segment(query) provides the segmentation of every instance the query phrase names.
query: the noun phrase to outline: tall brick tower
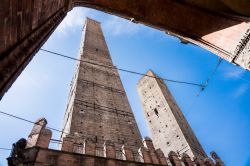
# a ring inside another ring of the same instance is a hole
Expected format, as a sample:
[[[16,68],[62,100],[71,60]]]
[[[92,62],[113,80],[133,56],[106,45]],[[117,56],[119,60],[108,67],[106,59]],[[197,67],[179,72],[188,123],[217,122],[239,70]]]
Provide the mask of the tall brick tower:
[[[23,138],[13,144],[13,148],[9,157],[7,158],[9,166],[33,165],[80,166],[121,166],[166,166],[170,164],[177,166],[185,165],[187,166],[200,165],[215,165],[213,161],[209,158],[192,160],[187,154],[183,154],[181,159],[174,150],[164,154],[160,147],[166,148],[166,144],[160,144],[163,139],[163,135],[158,134],[152,135],[157,144],[157,149],[155,148],[151,139],[147,137],[142,141],[135,119],[130,107],[117,70],[112,62],[99,22],[92,20],[88,18],[84,26],[82,39],[79,56],[80,61],[77,65],[77,69],[74,75],[68,101],[67,109],[65,113],[62,136],[60,140],[52,139],[52,131],[46,127],[47,122],[45,118],[39,118],[35,123],[30,135],[27,140]],[[149,93],[159,93],[159,98],[155,101],[160,101],[159,109],[154,103],[154,112],[158,118],[153,117],[152,121],[156,127],[152,127],[153,130],[160,126],[164,119],[166,120],[168,115],[175,121],[167,124],[173,126],[172,129],[176,131],[169,130],[172,137],[168,137],[171,141],[176,139],[174,133],[179,137],[181,141],[172,144],[180,149],[178,143],[182,143],[191,147],[191,154],[205,154],[189,127],[185,132],[182,128],[178,127],[173,114],[163,115],[164,106],[170,112],[168,107],[172,107],[172,103],[168,105],[162,96],[166,93],[166,99],[170,101],[171,95],[158,79],[142,81],[150,85],[144,84],[156,89],[159,85],[158,91]],[[225,166],[218,156],[215,152],[211,152],[212,157],[216,162],[216,166]],[[50,143],[60,143],[60,149],[58,150],[48,148]],[[195,139],[195,145],[184,139],[183,132],[191,139]],[[180,121],[185,125],[189,126],[183,117]],[[150,117],[153,112],[148,110]],[[173,112],[178,111],[183,116],[177,108]],[[197,152],[194,152],[195,147]],[[160,123],[156,122],[158,119]]]
[[[170,92],[167,87],[164,83],[162,79],[158,78],[152,71],[148,71],[146,75],[153,76],[151,77],[144,76],[139,82],[137,87],[142,104],[144,113],[149,127],[151,132],[153,142],[156,148],[161,148],[166,156],[171,150],[179,154],[186,153],[191,157],[207,157],[203,149],[184,116]]]
[[[61,141],[66,137],[74,138],[78,143],[82,143],[86,140],[90,140],[95,143],[97,147],[103,147],[104,142],[110,141],[110,142],[114,143],[116,148],[120,148],[124,144],[132,149],[137,150],[142,145],[140,133],[132,111],[131,110],[129,103],[118,73],[112,62],[108,48],[99,22],[87,18],[83,30],[80,53],[79,57],[82,61],[77,64],[77,68],[73,79],[68,101],[67,109],[64,118],[64,125],[63,123],[64,132],[61,136]]]

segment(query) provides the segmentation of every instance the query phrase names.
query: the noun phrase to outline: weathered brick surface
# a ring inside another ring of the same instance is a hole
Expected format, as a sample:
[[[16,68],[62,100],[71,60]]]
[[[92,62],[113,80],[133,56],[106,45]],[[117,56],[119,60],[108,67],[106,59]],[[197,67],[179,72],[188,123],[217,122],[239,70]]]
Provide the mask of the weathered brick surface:
[[[61,17],[58,21],[53,21],[43,34],[40,30],[59,10],[64,10],[64,17],[70,9],[76,6],[80,6],[89,7],[117,15],[129,19],[134,22],[139,22],[163,30],[167,33],[177,37],[186,42],[191,42],[208,50],[229,61],[241,66],[246,69],[249,69],[249,44],[245,44],[242,41],[250,26],[249,18],[250,14],[246,4],[250,4],[250,2],[236,1],[230,5],[230,10],[226,10],[229,3],[225,4],[221,3],[223,7],[217,5],[215,1],[194,1],[187,0],[183,1],[163,0],[138,0],[131,4],[131,0],[118,0],[114,1],[98,0],[2,0],[0,7],[0,86],[0,98],[2,97],[29,62],[37,51],[47,39],[62,19]],[[107,50],[103,49],[98,56],[90,56],[95,59],[107,54]],[[27,43],[27,40],[36,32],[40,35],[32,39],[32,42]],[[101,38],[91,39],[92,44],[98,42]],[[239,46],[242,52],[237,52]],[[89,51],[88,54],[91,54],[96,51]],[[220,15],[217,11],[225,13]],[[101,63],[110,64],[108,61]],[[207,7],[210,11],[203,9]],[[242,14],[249,17],[242,17]],[[235,5],[238,6],[236,10]]]
[[[50,0],[13,0],[1,0],[0,17],[1,15],[0,24],[1,24],[0,29],[0,54],[12,46],[20,40],[31,33],[31,31],[40,26],[51,16],[55,13],[61,8],[64,7],[64,1]]]
[[[9,1],[5,1],[0,6],[3,10],[0,9],[0,16],[5,18],[0,20],[0,33],[3,33],[0,38],[0,99],[30,61],[35,53],[44,43],[59,24],[65,16],[67,11],[64,7],[64,2],[58,1],[56,2],[58,3],[60,2],[60,8],[54,6],[53,11],[48,11],[44,13],[45,8],[50,8],[51,3],[55,1],[41,1],[40,6],[41,10],[38,14],[38,18],[32,18],[33,11],[36,11],[35,6],[37,2],[33,0],[28,1],[22,0],[18,1],[13,0]],[[37,26],[35,27],[32,26],[33,22]],[[37,19],[34,21],[31,19]],[[36,20],[38,23],[36,24]]]
[[[170,161],[172,165],[177,166],[182,166],[182,164],[180,160],[175,152],[171,151],[168,155]]]
[[[74,153],[69,153],[61,151],[54,150],[41,148],[34,147],[26,150],[26,156],[30,156],[26,160],[24,165],[18,165],[21,166],[42,166],[46,165],[67,166],[83,166],[81,165],[88,166],[156,166],[160,164],[155,164],[145,163],[123,160],[119,160],[111,158],[106,158],[89,155],[85,155]]]
[[[139,81],[138,86],[138,90],[141,100],[145,116],[152,135],[152,138],[155,148],[161,148],[166,156],[171,151],[177,152],[181,154],[186,151],[187,154],[192,158],[195,156],[200,156],[207,157],[199,142],[178,106],[170,92],[162,80],[150,77],[145,76]],[[151,72],[153,71],[148,71],[147,75],[158,77]]]
[[[185,166],[194,166],[194,164],[190,157],[186,154],[183,154],[182,156],[182,160],[185,164]]]
[[[48,148],[52,134],[51,130],[45,128],[47,123],[46,119],[42,118],[41,118],[36,121],[30,134],[28,137],[27,144],[27,148],[31,147],[36,146],[44,148]]]
[[[144,163],[152,163],[151,154],[150,156],[150,151],[145,147],[141,147],[139,150],[141,154],[143,157]]]
[[[159,161],[159,163],[163,165],[167,165],[167,160],[164,154],[161,149],[156,149],[156,153],[158,157]]]
[[[64,125],[64,130],[72,136],[77,137],[95,142],[97,144],[103,145],[107,140],[113,142],[117,150],[121,148],[124,145],[128,146],[136,151],[141,145],[141,136],[132,111],[129,105],[128,100],[117,71],[114,67],[101,29],[100,23],[90,19],[87,19],[83,32],[83,39],[82,39],[80,56],[81,60],[102,65],[108,65],[111,67],[104,67],[82,62],[77,65],[77,70],[74,78],[67,110],[65,114]],[[62,137],[66,135],[64,133]]]
[[[237,56],[234,52],[237,46],[242,44],[243,34],[246,33],[250,26],[249,19],[250,13],[246,5],[250,6],[250,2],[231,1],[226,3],[219,1],[210,1],[188,0],[181,1],[163,0],[157,0],[153,1],[149,0],[138,0],[131,4],[129,0],[118,0],[114,1],[96,0],[83,1],[79,0],[72,0],[72,6],[86,6],[118,15],[131,20],[136,23],[142,23],[164,31],[168,34],[178,37],[184,43],[193,43],[208,50],[230,62],[235,63],[249,70],[249,56],[243,56],[241,59],[245,62],[238,61],[234,61],[235,56]],[[237,14],[231,10],[236,6],[238,6],[238,10],[247,12],[248,17],[242,17],[238,14]],[[220,2],[221,7],[218,7],[218,2]],[[248,46],[245,50],[249,51]],[[228,8],[229,3],[230,7]]]

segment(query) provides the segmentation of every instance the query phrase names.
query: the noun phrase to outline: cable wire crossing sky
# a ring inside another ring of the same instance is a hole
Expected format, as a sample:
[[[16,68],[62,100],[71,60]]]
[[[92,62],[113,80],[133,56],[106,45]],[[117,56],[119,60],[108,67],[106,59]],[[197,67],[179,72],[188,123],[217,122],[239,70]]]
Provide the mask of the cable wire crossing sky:
[[[21,138],[26,138],[31,130],[33,125],[27,121],[33,122],[40,117],[45,117],[48,122],[48,126],[59,131],[63,128],[63,118],[67,105],[68,96],[74,72],[76,68],[76,62],[80,47],[80,43],[82,30],[86,16],[90,17],[101,22],[102,27],[108,47],[114,63],[120,69],[119,74],[140,130],[143,137],[150,136],[136,89],[137,82],[150,68],[162,78],[166,78],[165,82],[173,95],[180,108],[207,154],[212,150],[216,151],[227,166],[250,166],[250,95],[250,73],[240,67],[232,65],[223,60],[218,60],[217,56],[197,46],[190,44],[184,44],[180,43],[179,39],[167,35],[163,32],[140,24],[135,24],[127,20],[110,15],[94,10],[83,8],[74,8],[67,16],[58,27],[42,48],[47,51],[39,51],[5,95],[0,102],[0,130],[2,131],[0,141],[0,165],[6,165],[6,159],[9,155],[12,144]],[[52,138],[59,141],[60,136],[60,132],[54,131]],[[57,148],[57,143],[52,143],[51,148]],[[58,56],[54,56],[54,53],[64,56],[68,58],[62,58]],[[69,57],[74,60],[69,60]]]

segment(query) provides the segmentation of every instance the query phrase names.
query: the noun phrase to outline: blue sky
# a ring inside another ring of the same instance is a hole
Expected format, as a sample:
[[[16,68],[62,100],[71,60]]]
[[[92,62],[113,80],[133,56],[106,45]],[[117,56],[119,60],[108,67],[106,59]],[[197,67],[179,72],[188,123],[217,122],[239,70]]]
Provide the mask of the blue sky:
[[[78,55],[82,29],[86,16],[93,18],[101,22],[104,33],[114,64],[121,68],[145,73],[149,69],[151,69],[162,78],[166,78],[191,82],[202,83],[206,80],[213,70],[216,65],[218,60],[217,56],[203,49],[191,44],[181,44],[178,39],[167,35],[161,31],[150,28],[140,24],[135,24],[123,19],[117,17],[93,10],[84,8],[76,8],[71,11],[44,45],[43,48],[65,54],[74,57]],[[170,83],[166,82],[168,86],[203,147],[208,154],[211,150],[215,150],[228,166],[250,166],[250,91],[249,87],[250,83],[250,73],[239,67],[233,65],[223,60],[216,73],[203,93],[197,99],[196,95],[199,91],[199,87]],[[45,117],[48,121],[48,126],[61,129],[62,125],[63,117],[66,107],[71,81],[75,67],[76,62],[40,51],[37,54],[8,91],[0,102],[0,110],[6,112],[34,121],[40,117]],[[0,147],[11,148],[12,144],[22,137],[26,138],[31,130],[32,125],[26,122],[0,115],[0,130],[2,133],[0,139]],[[141,76],[120,72],[121,78],[133,111],[139,126],[142,136],[150,135],[147,128],[141,108],[140,100],[137,94],[136,87],[137,82]],[[0,150],[0,165],[7,165],[5,158],[9,155],[9,151]],[[58,139],[60,134],[53,131],[53,138]],[[53,148],[57,148],[54,144]]]

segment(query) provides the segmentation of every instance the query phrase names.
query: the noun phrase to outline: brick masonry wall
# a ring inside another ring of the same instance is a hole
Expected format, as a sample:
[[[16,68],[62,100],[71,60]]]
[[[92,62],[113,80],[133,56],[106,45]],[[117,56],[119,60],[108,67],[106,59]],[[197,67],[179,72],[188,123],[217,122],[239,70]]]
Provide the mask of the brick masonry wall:
[[[76,6],[88,7],[121,16],[137,23],[139,22],[165,31],[168,34],[178,37],[184,43],[190,42],[202,47],[214,53],[228,61],[241,66],[246,69],[249,69],[249,46],[243,42],[244,36],[249,30],[249,17],[243,17],[235,13],[231,13],[227,11],[223,14],[218,14],[215,9],[209,12],[202,7],[208,7],[207,3],[202,3],[194,8],[192,3],[188,5],[184,2],[168,0],[138,0],[131,4],[129,0],[118,0],[114,1],[98,0],[7,0],[2,0],[0,7],[0,81],[0,99],[2,97],[22,71],[30,61],[37,51],[47,39],[65,16],[67,12]],[[62,9],[61,16],[50,22],[48,26],[43,29],[43,25],[49,22],[50,18]],[[248,10],[245,4],[240,2],[234,2],[240,6],[240,13]],[[238,47],[243,52],[238,54]],[[220,8],[219,12],[223,12]]]
[[[30,166],[28,165],[37,166],[49,165],[64,166],[68,166],[72,165],[77,166],[83,166],[81,165],[88,166],[152,166],[161,165],[159,164],[153,164],[137,162],[124,160],[119,160],[112,158],[106,158],[95,156],[89,155],[85,155],[60,151],[54,150],[35,147],[33,148],[27,149],[25,153],[26,156],[30,156],[25,160],[25,165]],[[24,164],[20,164],[20,166],[22,165]]]
[[[114,67],[101,29],[100,23],[90,19],[87,19],[83,32],[83,40],[82,38],[80,57],[82,60],[103,65],[111,66],[109,68],[80,62],[77,66],[77,70],[74,78],[68,106],[66,113],[65,112],[64,127],[65,131],[69,132],[72,137],[80,137],[84,140],[89,139],[96,143],[100,147],[105,141],[109,140],[113,142],[118,150],[124,145],[127,145],[135,151],[141,146],[141,136],[132,111],[131,110],[127,97],[117,71]],[[65,133],[62,137],[66,137]]]
[[[170,92],[162,80],[144,76],[139,82],[138,85],[138,91],[141,101],[146,119],[151,132],[153,142],[156,148],[161,148],[166,157],[170,151],[178,152],[181,154],[185,152],[191,157],[198,156],[206,157],[206,155],[200,144],[189,125]],[[158,77],[151,72],[150,70],[147,74],[153,76]]]
[[[61,8],[64,7],[65,0],[9,0],[1,0],[0,11],[1,18],[0,21],[0,48],[0,54],[9,48],[17,43],[31,33],[31,31],[42,25],[47,19],[55,13]]]

